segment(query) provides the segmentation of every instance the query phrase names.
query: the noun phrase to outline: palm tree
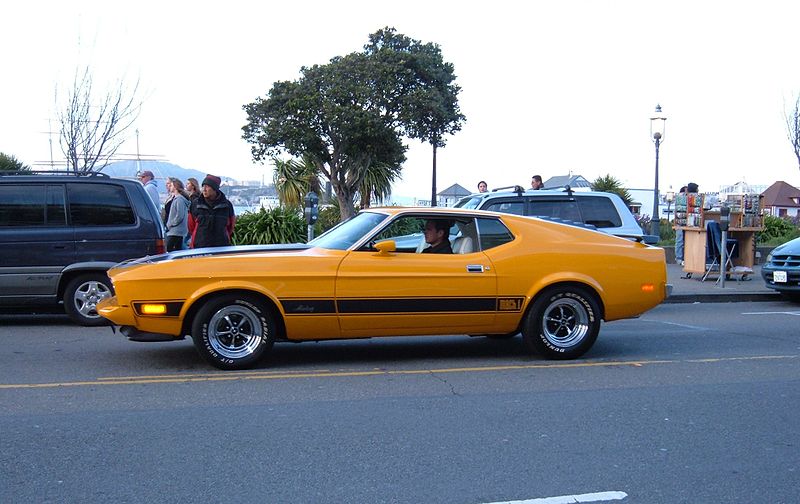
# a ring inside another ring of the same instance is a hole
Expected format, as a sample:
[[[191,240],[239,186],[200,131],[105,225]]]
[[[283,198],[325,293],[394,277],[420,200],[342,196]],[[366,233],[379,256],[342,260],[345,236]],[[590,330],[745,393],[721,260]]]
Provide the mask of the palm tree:
[[[399,175],[402,167],[385,164],[373,165],[367,168],[358,191],[361,197],[360,208],[368,208],[371,204],[372,200],[381,201],[388,197],[391,193],[391,187],[392,183]]]
[[[305,155],[302,159],[290,159],[285,161],[277,158],[272,158],[275,165],[273,180],[281,204],[285,206],[302,207],[306,194],[312,190],[319,193],[320,189],[317,165]]]
[[[627,189],[623,187],[620,181],[609,174],[605,175],[607,176],[597,178],[592,184],[592,190],[600,192],[607,192],[617,194],[622,199],[626,206],[630,207],[633,199]]]

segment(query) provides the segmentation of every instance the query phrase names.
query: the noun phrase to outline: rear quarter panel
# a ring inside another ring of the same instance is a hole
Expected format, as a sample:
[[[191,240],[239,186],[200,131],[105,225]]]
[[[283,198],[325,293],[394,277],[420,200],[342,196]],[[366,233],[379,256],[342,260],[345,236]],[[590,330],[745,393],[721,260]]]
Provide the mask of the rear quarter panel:
[[[666,293],[666,263],[663,249],[644,245],[600,232],[533,219],[508,218],[505,222],[516,238],[513,242],[486,251],[494,266],[498,284],[498,296],[511,296],[524,291],[528,303],[545,289],[556,284],[567,282],[577,282],[590,288],[598,294],[605,321],[637,316],[661,303]]]

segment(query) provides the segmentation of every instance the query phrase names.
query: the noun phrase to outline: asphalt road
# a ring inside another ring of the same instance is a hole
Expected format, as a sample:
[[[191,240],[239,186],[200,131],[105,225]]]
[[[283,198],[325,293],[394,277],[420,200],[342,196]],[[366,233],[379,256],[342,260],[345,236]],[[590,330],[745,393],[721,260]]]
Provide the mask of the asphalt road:
[[[220,372],[202,363],[189,341],[174,343],[132,343],[107,328],[78,328],[60,316],[0,316],[0,502],[113,502],[484,503],[591,494],[594,500],[630,503],[795,503],[800,479],[800,307],[785,302],[662,305],[639,319],[604,324],[595,348],[580,361],[548,362],[524,353],[520,338],[503,341],[464,337],[382,339],[326,343],[280,344],[261,368],[245,372]]]

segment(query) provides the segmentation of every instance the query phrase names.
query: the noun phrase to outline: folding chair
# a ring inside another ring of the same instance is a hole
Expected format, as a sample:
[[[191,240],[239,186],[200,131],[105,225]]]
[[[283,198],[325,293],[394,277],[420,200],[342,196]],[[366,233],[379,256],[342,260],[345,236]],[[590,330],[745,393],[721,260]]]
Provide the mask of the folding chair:
[[[705,281],[709,274],[714,271],[718,271],[720,276],[724,274],[728,274],[728,271],[733,268],[733,259],[738,257],[738,240],[734,239],[727,239],[726,247],[727,251],[726,263],[723,267],[720,263],[721,259],[722,233],[719,223],[715,221],[707,221],[706,226],[706,236],[707,240],[706,247],[706,266],[704,274],[701,281]]]

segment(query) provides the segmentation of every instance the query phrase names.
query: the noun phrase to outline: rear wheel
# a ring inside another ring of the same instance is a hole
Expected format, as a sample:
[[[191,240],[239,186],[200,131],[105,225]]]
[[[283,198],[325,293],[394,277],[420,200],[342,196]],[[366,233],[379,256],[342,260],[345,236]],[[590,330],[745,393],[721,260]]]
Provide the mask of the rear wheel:
[[[253,366],[272,347],[275,337],[275,324],[272,316],[260,301],[250,296],[239,294],[229,294],[208,301],[199,310],[192,324],[192,336],[195,346],[202,357],[215,367],[226,370],[245,369]]]
[[[600,312],[595,296],[582,288],[574,286],[563,286],[553,288],[541,294],[536,300],[527,314],[522,332],[524,341],[529,349],[549,359],[569,359],[578,358],[591,348],[598,336],[600,325]]]
[[[75,322],[84,326],[96,326],[107,325],[109,322],[98,314],[96,306],[99,301],[112,296],[113,292],[110,281],[107,275],[102,273],[87,273],[74,278],[66,285],[63,297],[65,312]]]

